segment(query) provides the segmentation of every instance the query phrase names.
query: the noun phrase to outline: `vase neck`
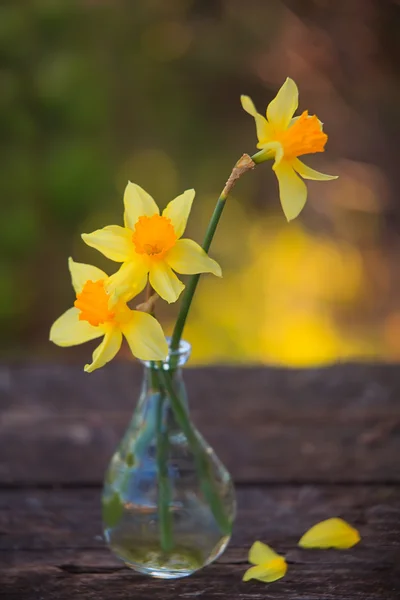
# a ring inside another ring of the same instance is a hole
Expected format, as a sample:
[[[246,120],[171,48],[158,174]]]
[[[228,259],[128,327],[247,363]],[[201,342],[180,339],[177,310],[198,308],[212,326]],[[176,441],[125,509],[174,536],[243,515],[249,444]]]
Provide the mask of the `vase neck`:
[[[170,352],[165,361],[142,361],[144,368],[144,373],[141,392],[138,404],[134,413],[133,421],[136,422],[149,419],[152,420],[161,408],[163,420],[173,425],[175,419],[171,409],[171,400],[165,385],[165,372],[167,371],[174,390],[180,399],[184,408],[189,412],[186,391],[181,368],[188,360],[190,356],[191,347],[188,342],[181,341],[179,349],[175,352]]]
[[[170,396],[163,383],[161,369],[149,366],[145,366],[141,392],[137,405],[133,413],[131,425],[131,429],[136,430],[139,437],[147,440],[154,436],[157,428],[161,426],[171,431],[179,429],[176,420],[172,405]],[[189,415],[189,410],[186,391],[181,368],[178,367],[174,370],[169,372],[175,393],[178,394],[185,412]]]
[[[162,371],[167,369],[169,372],[169,376],[172,382],[172,384],[176,392],[180,392],[182,387],[184,389],[184,384],[182,368],[178,365],[175,369],[165,368],[163,363],[162,365],[145,366],[144,371],[144,375],[142,385],[142,395],[151,396],[162,392],[162,395],[167,397],[167,401],[169,396],[166,390],[163,382]]]

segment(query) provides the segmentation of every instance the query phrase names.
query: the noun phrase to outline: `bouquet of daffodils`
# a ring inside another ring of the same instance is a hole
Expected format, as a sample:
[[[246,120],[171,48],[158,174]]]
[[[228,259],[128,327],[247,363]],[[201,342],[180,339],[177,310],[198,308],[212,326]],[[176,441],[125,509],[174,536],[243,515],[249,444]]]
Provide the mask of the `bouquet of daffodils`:
[[[318,118],[305,111],[300,116],[294,116],[298,106],[298,89],[293,80],[288,78],[267,108],[266,117],[257,112],[250,98],[242,95],[242,106],[255,120],[259,151],[252,156],[244,154],[235,165],[217,202],[202,245],[183,237],[195,194],[191,188],[170,202],[161,214],[155,200],[137,184],[129,182],[124,192],[124,224],[108,226],[82,236],[84,242],[122,266],[110,276],[95,266],[68,261],[76,298],[74,305],[52,325],[50,340],[61,346],[70,346],[98,338],[103,338],[84,370],[91,373],[116,357],[125,336],[133,356],[145,362],[149,375],[145,380],[137,413],[110,464],[103,496],[103,516],[106,538],[115,553],[131,567],[154,576],[168,578],[185,576],[214,560],[225,548],[229,539],[235,511],[234,493],[229,474],[191,422],[179,373],[181,338],[200,275],[205,272],[221,277],[221,267],[208,253],[229,193],[239,178],[260,163],[270,160],[278,180],[281,205],[288,221],[297,217],[306,203],[307,189],[303,179],[328,180],[336,178],[318,172],[301,162],[300,156],[324,151],[327,137]],[[167,342],[162,329],[155,317],[156,300],[175,303],[184,291],[172,338]],[[146,300],[138,305],[134,298],[146,288]],[[190,275],[186,289],[177,274]]]
[[[327,137],[318,118],[305,111],[299,116],[294,116],[298,106],[298,90],[294,81],[288,78],[267,108],[266,117],[257,112],[252,100],[246,96],[241,97],[242,106],[255,120],[259,151],[251,157],[245,154],[235,166],[219,198],[202,246],[183,236],[195,194],[194,190],[188,190],[170,202],[161,214],[156,203],[150,195],[136,184],[128,182],[124,196],[124,226],[110,225],[91,233],[82,235],[84,242],[117,263],[122,263],[117,272],[110,276],[95,266],[74,262],[70,257],[69,267],[76,296],[74,306],[65,312],[53,325],[50,332],[50,340],[61,346],[71,346],[102,337],[102,341],[93,354],[92,362],[84,367],[88,373],[103,366],[115,357],[125,337],[134,356],[142,360],[157,361],[167,359],[168,347],[161,327],[153,315],[155,301],[158,297],[170,303],[176,302],[185,287],[175,273],[192,276],[186,289],[171,341],[171,350],[177,350],[200,274],[208,272],[221,277],[221,267],[207,255],[229,193],[239,177],[262,162],[273,159],[273,168],[278,180],[281,204],[287,220],[292,220],[300,213],[307,199],[307,187],[301,178],[324,181],[336,178],[316,171],[300,161],[299,156],[324,151]],[[133,309],[127,305],[148,285],[147,301]]]

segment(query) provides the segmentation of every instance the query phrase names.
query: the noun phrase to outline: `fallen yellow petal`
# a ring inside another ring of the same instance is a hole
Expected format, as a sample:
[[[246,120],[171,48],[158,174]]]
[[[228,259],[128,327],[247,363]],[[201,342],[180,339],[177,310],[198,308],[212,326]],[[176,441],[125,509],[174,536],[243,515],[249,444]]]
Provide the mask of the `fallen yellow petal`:
[[[267,545],[259,541],[255,541],[250,550],[248,559],[251,564],[255,565],[259,565],[275,559],[280,556],[271,548]]]
[[[246,571],[243,577],[244,582],[254,579],[267,583],[275,581],[283,577],[287,571],[287,564],[285,560],[282,556],[276,555],[276,557],[259,565],[253,566]]]
[[[298,544],[301,548],[318,548],[325,549],[329,548],[344,549],[351,548],[359,542],[361,538],[359,532],[342,519],[338,518],[330,518],[314,525],[303,535]]]

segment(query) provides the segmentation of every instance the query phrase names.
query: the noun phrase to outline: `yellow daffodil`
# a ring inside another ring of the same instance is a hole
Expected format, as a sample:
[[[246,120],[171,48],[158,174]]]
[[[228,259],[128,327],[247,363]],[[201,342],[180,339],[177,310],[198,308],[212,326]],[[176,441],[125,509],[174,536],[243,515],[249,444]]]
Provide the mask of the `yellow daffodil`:
[[[338,178],[314,170],[304,164],[298,157],[307,154],[323,152],[328,136],[322,131],[322,124],[315,115],[311,116],[305,110],[298,118],[293,116],[298,107],[298,87],[292,79],[288,77],[276,96],[267,107],[266,118],[258,113],[251,99],[247,96],[241,96],[242,107],[255,119],[258,142],[257,147],[262,150],[253,157],[256,162],[261,162],[268,159],[275,158],[273,168],[278,179],[282,207],[288,222],[298,216],[305,204],[307,197],[307,187],[298,175],[305,179],[325,181]]]
[[[168,347],[161,327],[157,320],[148,314],[143,312],[132,310],[127,306],[125,299],[110,295],[108,287],[112,285],[112,280],[101,270],[94,266],[74,262],[70,257],[69,264],[73,287],[76,293],[76,299],[73,307],[68,310],[55,321],[50,332],[50,340],[60,346],[68,346],[77,345],[104,335],[103,340],[94,352],[92,363],[84,368],[87,373],[101,367],[114,358],[121,346],[123,334],[127,340],[133,355],[143,360],[164,360],[168,352]]]
[[[268,546],[260,541],[256,541],[252,546],[250,550],[248,559],[251,564],[255,565],[247,570],[243,577],[243,581],[247,581],[251,579],[255,579],[267,583],[275,581],[281,578],[286,574],[287,568],[287,564],[285,558],[279,555],[272,549]]]
[[[124,199],[124,227],[112,225],[82,236],[83,240],[90,246],[98,250],[112,260],[124,263],[115,275],[110,291],[118,293],[129,289],[134,282],[140,291],[145,287],[148,273],[151,286],[162,298],[171,303],[176,301],[184,287],[183,283],[178,279],[174,272],[182,274],[195,274],[209,272],[221,277],[221,270],[218,264],[210,258],[198,244],[191,240],[182,238],[195,194],[194,190],[187,190],[168,204],[161,215],[153,198],[139,186],[129,182],[125,190]]]
[[[345,521],[339,518],[331,518],[318,523],[309,529],[302,537],[299,542],[299,546],[303,548],[318,548],[325,549],[329,548],[344,549],[349,549],[358,543],[361,538],[359,532]]]

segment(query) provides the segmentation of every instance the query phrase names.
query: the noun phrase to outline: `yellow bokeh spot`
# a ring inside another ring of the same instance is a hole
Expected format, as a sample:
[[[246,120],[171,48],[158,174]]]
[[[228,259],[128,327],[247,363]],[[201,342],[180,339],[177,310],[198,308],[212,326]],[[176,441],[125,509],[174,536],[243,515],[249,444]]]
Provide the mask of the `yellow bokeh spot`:
[[[221,262],[225,263],[223,283],[206,277],[198,289],[191,317],[185,330],[185,337],[193,342],[193,362],[198,364],[217,363],[254,363],[281,364],[300,367],[312,364],[327,364],[352,357],[372,357],[377,352],[375,339],[350,328],[341,327],[336,313],[351,314],[355,304],[367,293],[362,258],[357,248],[345,242],[338,244],[327,237],[311,235],[296,222],[289,227],[277,218],[241,220],[240,244],[233,244],[232,240],[216,241],[215,249],[222,255]],[[229,256],[223,257],[229,248]]]

